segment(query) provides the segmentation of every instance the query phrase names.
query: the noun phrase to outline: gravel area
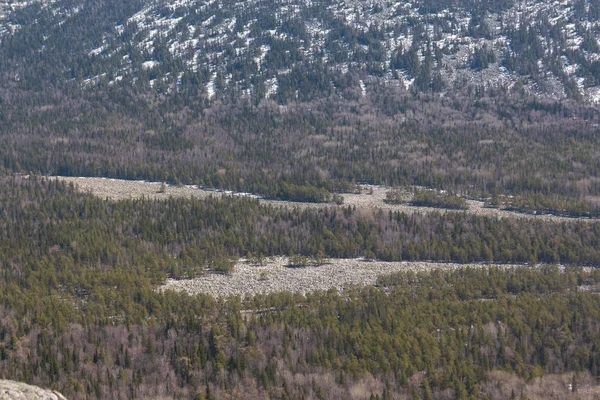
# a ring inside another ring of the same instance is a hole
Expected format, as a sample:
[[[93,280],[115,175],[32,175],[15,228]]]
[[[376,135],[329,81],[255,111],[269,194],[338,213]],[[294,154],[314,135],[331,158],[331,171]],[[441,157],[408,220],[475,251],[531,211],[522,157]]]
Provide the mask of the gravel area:
[[[325,265],[293,268],[287,267],[288,257],[277,257],[270,260],[262,266],[252,265],[242,259],[236,265],[232,273],[228,275],[207,272],[204,276],[198,278],[181,280],[167,279],[166,283],[159,288],[160,291],[166,290],[185,291],[190,294],[206,293],[215,296],[244,295],[285,291],[305,293],[311,291],[327,290],[333,288],[340,290],[356,285],[374,285],[378,276],[403,271],[429,271],[435,269],[441,269],[450,270],[467,266],[479,268],[490,267],[486,264],[467,264],[416,262],[396,262],[364,261],[360,259],[332,259]]]
[[[133,199],[140,198],[165,199],[172,197],[178,198],[182,197],[189,198],[205,198],[209,196],[219,196],[225,193],[233,193],[231,192],[222,192],[198,189],[196,186],[176,186],[166,185],[164,193],[160,191],[161,187],[161,182],[134,181],[117,179],[105,178],[69,177],[60,177],[49,177],[56,178],[76,185],[81,192],[87,192],[102,198],[107,198],[113,200]]]
[[[51,177],[74,183],[81,191],[91,193],[100,197],[116,200],[147,197],[146,198],[166,199],[170,197],[205,198],[212,196],[233,195],[258,197],[252,194],[204,189],[193,185],[183,186],[166,186],[166,190],[160,193],[160,182],[134,181],[104,178],[68,177]],[[360,194],[344,194],[344,206],[355,206],[359,209],[373,210],[377,209],[399,211],[409,214],[416,213],[459,213],[466,212],[472,214],[500,218],[515,218],[562,222],[576,220],[572,218],[562,217],[551,215],[535,215],[523,214],[490,208],[484,208],[484,203],[479,201],[467,200],[469,210],[450,210],[427,207],[417,207],[404,204],[389,204],[385,203],[386,194],[391,188],[380,186],[362,185]],[[308,203],[260,199],[266,204],[271,204],[277,206],[307,208],[335,207],[335,204]],[[600,221],[596,219],[578,219],[582,221],[593,222]]]

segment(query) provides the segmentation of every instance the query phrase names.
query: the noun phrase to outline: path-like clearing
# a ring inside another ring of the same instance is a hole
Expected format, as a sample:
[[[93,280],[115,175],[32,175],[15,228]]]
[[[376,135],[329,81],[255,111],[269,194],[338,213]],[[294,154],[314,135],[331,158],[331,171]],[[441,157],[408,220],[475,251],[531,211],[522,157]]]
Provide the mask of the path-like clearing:
[[[154,182],[121,180],[117,179],[77,177],[52,177],[76,184],[80,191],[91,193],[100,197],[116,200],[147,197],[146,198],[166,199],[170,197],[203,198],[210,196],[220,196],[224,194],[252,196],[248,194],[202,189],[195,186],[167,186],[164,192],[160,192],[160,183]],[[415,213],[445,212],[458,213],[465,212],[473,214],[499,218],[519,218],[535,220],[554,221],[560,222],[577,220],[590,222],[599,221],[594,219],[577,219],[552,215],[536,215],[524,214],[491,208],[484,208],[484,203],[480,201],[467,200],[469,210],[450,210],[427,207],[417,207],[404,204],[389,204],[384,202],[386,195],[390,188],[379,186],[362,185],[360,194],[343,194],[344,200],[343,206],[355,206],[359,209],[373,210],[377,209],[399,211],[410,214]],[[307,203],[260,199],[263,203],[277,206],[309,208],[336,207],[330,203]]]

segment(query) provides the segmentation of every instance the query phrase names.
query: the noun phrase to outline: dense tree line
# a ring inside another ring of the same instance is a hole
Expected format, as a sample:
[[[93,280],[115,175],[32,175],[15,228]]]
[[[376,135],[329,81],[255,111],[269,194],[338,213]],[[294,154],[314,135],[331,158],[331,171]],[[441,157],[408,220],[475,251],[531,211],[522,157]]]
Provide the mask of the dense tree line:
[[[409,215],[398,212],[358,212],[352,207],[331,207],[320,209],[294,209],[261,205],[258,200],[232,197],[213,198],[203,201],[172,199],[165,202],[157,200],[130,200],[113,203],[77,193],[58,181],[32,182],[16,178],[12,183],[3,182],[8,190],[2,195],[5,219],[0,226],[0,236],[6,264],[21,265],[25,253],[34,258],[52,257],[56,248],[68,253],[73,263],[88,265],[134,265],[138,259],[153,260],[146,265],[158,280],[163,279],[166,273],[182,276],[201,274],[201,268],[216,258],[241,257],[251,254],[275,255],[296,254],[307,256],[358,257],[368,253],[384,260],[429,260],[466,262],[481,261],[511,263],[554,263],[600,265],[600,224],[583,221],[552,223],[532,220],[498,219],[460,213]]]
[[[415,189],[411,204],[415,206],[419,206],[441,208],[461,210],[468,209],[468,206],[464,198],[451,193],[446,192],[438,193],[434,191]]]
[[[417,188],[412,189],[412,196],[410,193],[410,188],[404,188],[402,189],[393,189],[387,192],[386,195],[385,202],[391,204],[408,204],[419,207],[428,207],[458,210],[465,210],[469,208],[465,199],[454,194],[443,191],[441,192]],[[488,204],[492,204],[491,200]]]
[[[580,200],[558,195],[548,195],[534,192],[510,198],[505,198],[501,200],[500,196],[494,195],[488,200],[487,205],[493,207],[501,207],[508,210],[533,214],[539,214],[552,213],[564,216],[579,218],[580,217],[596,217],[600,215],[600,211],[597,204],[589,204]]]

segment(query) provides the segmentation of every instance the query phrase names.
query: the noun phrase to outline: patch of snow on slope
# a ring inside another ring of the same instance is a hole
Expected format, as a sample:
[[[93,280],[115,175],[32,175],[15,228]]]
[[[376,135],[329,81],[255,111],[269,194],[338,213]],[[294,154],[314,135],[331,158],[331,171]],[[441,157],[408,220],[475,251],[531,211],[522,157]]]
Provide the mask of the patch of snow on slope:
[[[151,61],[147,61],[143,63],[142,64],[142,68],[146,70],[147,70],[151,69],[160,64],[159,62],[152,60]]]
[[[276,94],[278,89],[278,82],[277,77],[275,77],[265,81],[266,93],[266,97],[269,98]]]
[[[217,75],[216,71],[215,73],[213,73],[211,78],[206,87],[207,93],[208,98],[211,99],[215,96],[216,92],[215,83]]]

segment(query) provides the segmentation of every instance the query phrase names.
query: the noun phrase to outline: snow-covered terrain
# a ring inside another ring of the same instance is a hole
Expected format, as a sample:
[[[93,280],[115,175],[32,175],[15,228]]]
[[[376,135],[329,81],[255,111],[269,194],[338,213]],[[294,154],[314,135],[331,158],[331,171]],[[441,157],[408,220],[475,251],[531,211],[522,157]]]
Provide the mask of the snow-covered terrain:
[[[370,82],[375,81],[443,94],[455,88],[468,86],[517,90],[556,99],[573,98],[596,102],[600,100],[600,20],[600,5],[593,0],[573,2],[529,0],[495,5],[494,11],[485,11],[467,1],[425,4],[420,1],[398,2],[370,0],[313,1],[307,0],[163,0],[140,3],[134,11],[115,19],[113,27],[93,38],[81,38],[91,43],[84,53],[77,55],[103,67],[84,70],[83,85],[128,82],[142,75],[155,87],[167,87],[170,92],[191,79],[201,85],[205,98],[214,99],[233,89],[242,96],[291,98],[302,94],[306,85],[315,84],[320,92],[334,90],[343,98],[350,88],[360,97],[368,96]],[[42,1],[41,12],[28,25],[23,23],[24,10],[40,6],[40,2],[0,2],[0,37],[29,29],[47,15],[52,15],[58,27],[68,20],[89,18],[85,10],[89,3],[74,5],[66,0]],[[32,50],[42,51],[54,38],[49,34],[41,48]],[[331,82],[314,82],[325,78]]]

